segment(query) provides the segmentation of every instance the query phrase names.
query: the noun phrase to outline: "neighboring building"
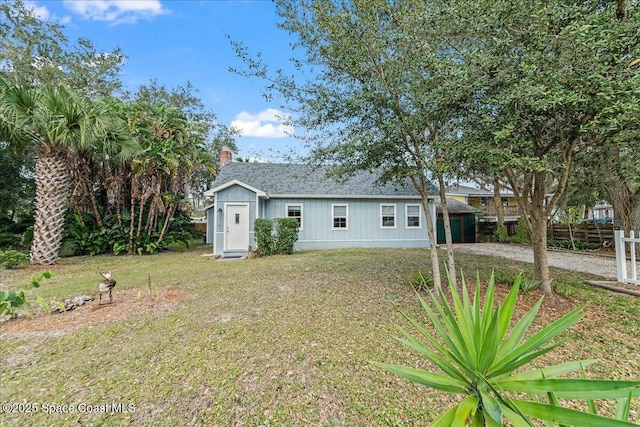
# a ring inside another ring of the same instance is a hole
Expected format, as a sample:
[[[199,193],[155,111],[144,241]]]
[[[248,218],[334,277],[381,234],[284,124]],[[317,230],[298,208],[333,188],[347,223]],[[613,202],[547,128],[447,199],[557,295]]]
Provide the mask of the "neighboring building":
[[[305,165],[258,163],[237,163],[228,160],[220,171],[213,187],[204,194],[214,199],[214,204],[207,212],[208,231],[207,236],[215,254],[225,256],[236,256],[246,254],[250,248],[256,248],[254,237],[254,222],[256,218],[294,217],[300,221],[299,238],[295,245],[296,249],[336,248],[347,247],[427,247],[429,243],[427,235],[426,220],[418,193],[408,180],[405,185],[393,184],[378,185],[375,174],[362,172],[344,180],[326,177],[326,168]],[[430,202],[432,217],[435,221],[435,206]],[[430,194],[436,195],[435,188]]]
[[[467,204],[451,198],[447,198],[447,209],[448,207],[452,239],[452,243],[476,243],[476,220],[475,209]],[[439,199],[435,200],[437,216],[437,244],[446,244],[442,207]]]
[[[606,201],[598,202],[595,206],[591,207],[586,207],[585,210],[584,220],[590,220],[597,221],[601,223],[613,223],[614,214],[614,210],[611,204]]]
[[[497,222],[496,206],[494,200],[495,199],[493,191],[484,190],[461,185],[452,185],[446,188],[446,197],[450,198],[466,204],[474,208],[478,217],[484,217],[484,221]],[[501,191],[501,201],[505,218],[505,222],[517,222],[521,215],[514,196],[512,192],[506,191]]]

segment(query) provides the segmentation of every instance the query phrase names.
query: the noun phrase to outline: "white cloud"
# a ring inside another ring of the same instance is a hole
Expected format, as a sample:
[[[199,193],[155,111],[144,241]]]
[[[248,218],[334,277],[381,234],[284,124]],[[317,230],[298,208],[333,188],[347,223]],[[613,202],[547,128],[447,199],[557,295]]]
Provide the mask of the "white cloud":
[[[36,17],[42,21],[46,21],[50,19],[51,14],[46,6],[39,6],[32,1],[27,0],[24,3],[26,9],[31,9]]]
[[[57,22],[63,25],[69,24],[71,21],[71,17],[69,16],[60,17],[56,15],[51,13],[47,7],[43,5],[38,5],[35,1],[29,0],[25,0],[24,3],[26,9],[31,9],[35,17],[44,22]]]
[[[236,130],[240,136],[244,136],[266,138],[280,138],[289,137],[293,135],[294,130],[293,126],[286,124],[287,120],[291,117],[289,115],[278,110],[271,108],[255,114],[251,114],[244,111],[235,116],[237,117],[232,121],[230,127]]]
[[[169,11],[163,7],[159,0],[64,0],[66,8],[80,15],[85,19],[110,22],[114,25],[124,23],[135,23],[141,18],[148,18],[169,13]]]

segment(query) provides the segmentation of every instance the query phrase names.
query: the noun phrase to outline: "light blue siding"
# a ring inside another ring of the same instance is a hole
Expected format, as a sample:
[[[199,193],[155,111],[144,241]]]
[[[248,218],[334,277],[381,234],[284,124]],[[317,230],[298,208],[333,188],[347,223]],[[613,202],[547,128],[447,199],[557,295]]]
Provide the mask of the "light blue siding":
[[[214,215],[216,215],[216,209],[218,209],[214,206],[206,210],[206,221],[207,223],[206,238],[205,240],[206,244],[213,244],[214,222]]]
[[[303,206],[302,229],[299,233],[299,238],[295,245],[295,249],[308,249],[354,247],[428,247],[428,241],[425,216],[421,207],[421,228],[406,228],[405,204],[415,205],[421,202],[416,199],[316,199],[308,199],[287,198],[265,200],[265,217],[273,218],[286,216],[286,205],[299,204]],[[332,229],[332,205],[348,205],[348,230]],[[381,217],[380,208],[381,204],[392,204],[396,206],[395,228],[381,228]]]
[[[429,246],[426,218],[423,210],[420,206],[420,228],[407,227],[406,205],[420,205],[421,200],[413,198],[261,198],[256,198],[256,193],[239,185],[234,185],[217,193],[216,205],[208,219],[213,229],[213,215],[217,216],[215,235],[215,253],[226,256],[235,255],[224,251],[225,204],[243,203],[249,206],[250,223],[249,228],[249,241],[252,248],[256,248],[254,236],[254,222],[256,217],[269,218],[287,217],[287,205],[302,205],[302,224],[295,250],[353,247],[425,247]],[[332,205],[348,205],[347,229],[333,229],[332,224]],[[381,227],[381,205],[395,205],[395,227],[387,228]]]
[[[256,193],[243,187],[238,185],[234,185],[217,193],[217,205],[211,210],[217,217],[217,226],[215,232],[215,254],[227,256],[235,255],[235,253],[224,252],[225,213],[225,204],[235,204],[239,203],[249,205],[249,244],[252,248],[256,247],[254,236],[253,224],[256,218]],[[221,212],[217,211],[221,208]]]

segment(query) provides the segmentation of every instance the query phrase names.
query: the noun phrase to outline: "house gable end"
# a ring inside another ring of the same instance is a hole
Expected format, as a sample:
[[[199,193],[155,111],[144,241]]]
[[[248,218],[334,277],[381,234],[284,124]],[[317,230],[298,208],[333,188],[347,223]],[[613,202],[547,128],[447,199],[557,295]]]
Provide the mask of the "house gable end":
[[[244,188],[255,193],[259,197],[268,198],[267,194],[264,192],[238,180],[233,180],[226,183],[216,187],[215,187],[209,191],[213,194],[224,190],[236,185]]]

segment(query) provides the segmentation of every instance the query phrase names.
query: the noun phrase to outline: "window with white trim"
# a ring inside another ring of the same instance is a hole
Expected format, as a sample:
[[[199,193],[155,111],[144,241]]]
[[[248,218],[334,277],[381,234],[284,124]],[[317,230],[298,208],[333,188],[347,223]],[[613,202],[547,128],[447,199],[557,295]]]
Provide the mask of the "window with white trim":
[[[299,227],[299,231],[303,229],[303,208],[301,204],[287,204],[286,207],[286,217],[290,218],[294,218],[298,220]]]
[[[332,210],[332,230],[348,230],[348,205],[344,204],[332,204],[331,208]]]
[[[421,206],[418,204],[405,204],[406,222],[406,228],[421,228]]]
[[[380,228],[396,228],[396,204],[380,204]]]

